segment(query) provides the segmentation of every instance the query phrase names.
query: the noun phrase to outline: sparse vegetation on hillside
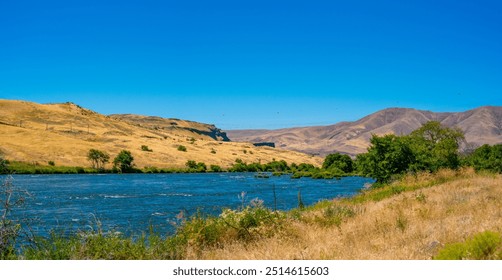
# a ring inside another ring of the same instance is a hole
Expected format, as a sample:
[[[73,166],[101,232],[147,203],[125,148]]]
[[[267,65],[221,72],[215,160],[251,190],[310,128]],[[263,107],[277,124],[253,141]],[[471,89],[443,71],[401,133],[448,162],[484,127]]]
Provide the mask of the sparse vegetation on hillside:
[[[4,158],[11,161],[46,164],[53,160],[57,166],[89,166],[93,164],[85,157],[91,148],[110,154],[110,163],[119,150],[130,150],[133,154],[136,167],[141,168],[155,166],[160,169],[182,169],[187,160],[194,160],[208,164],[216,164],[226,169],[233,163],[236,158],[231,155],[245,149],[249,152],[240,156],[247,161],[270,161],[274,158],[291,162],[306,162],[316,165],[320,164],[321,159],[317,157],[313,158],[301,153],[250,146],[245,143],[229,142],[224,132],[211,125],[188,121],[131,115],[107,116],[81,108],[74,104],[39,104],[20,101],[0,100],[0,131],[0,152]],[[187,147],[187,153],[173,154],[179,146]],[[142,146],[146,146],[152,153],[142,150],[136,153]],[[211,153],[213,148],[216,153]]]
[[[147,145],[142,145],[141,148],[142,151],[151,152],[153,152],[152,148],[151,150]]]

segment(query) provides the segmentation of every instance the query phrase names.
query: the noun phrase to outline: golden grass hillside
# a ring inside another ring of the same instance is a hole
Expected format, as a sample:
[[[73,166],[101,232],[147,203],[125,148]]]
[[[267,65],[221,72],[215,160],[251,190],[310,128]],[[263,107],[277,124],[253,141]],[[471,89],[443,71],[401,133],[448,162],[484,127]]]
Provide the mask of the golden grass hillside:
[[[44,165],[52,160],[56,165],[73,166],[91,166],[86,157],[89,149],[97,149],[109,153],[112,159],[123,149],[131,151],[137,167],[155,166],[160,168],[181,167],[189,160],[228,167],[238,158],[248,162],[260,162],[264,163],[274,160],[284,160],[290,163],[309,163],[320,166],[322,159],[318,157],[313,157],[302,153],[264,147],[255,147],[249,143],[219,141],[224,139],[224,134],[213,126],[199,123],[180,120],[127,115],[105,116],[71,103],[57,104],[40,104],[22,101],[0,100],[0,153],[7,159],[15,161],[35,162]],[[177,150],[180,145],[187,147],[185,152]],[[149,147],[151,152],[141,150],[142,145]]]
[[[407,176],[402,180],[380,189],[366,191],[352,199],[345,199],[323,202],[306,210],[289,212],[286,221],[269,224],[267,229],[261,229],[256,232],[268,232],[264,235],[255,235],[252,240],[241,240],[237,238],[229,238],[215,246],[200,248],[193,246],[187,249],[186,259],[376,259],[425,260],[433,258],[447,244],[464,241],[481,232],[488,231],[502,233],[502,175],[479,175],[468,169],[460,171],[441,171],[434,175]],[[502,243],[499,251],[502,257]]]

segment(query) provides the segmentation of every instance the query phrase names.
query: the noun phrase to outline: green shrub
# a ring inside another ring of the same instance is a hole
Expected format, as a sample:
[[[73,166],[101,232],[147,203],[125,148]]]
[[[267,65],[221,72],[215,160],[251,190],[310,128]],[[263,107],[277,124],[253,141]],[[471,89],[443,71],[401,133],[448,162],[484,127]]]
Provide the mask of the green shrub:
[[[421,192],[420,192],[416,195],[415,199],[416,197],[416,200],[422,203],[426,203],[426,195]]]
[[[463,260],[467,259],[480,260],[485,260],[502,259],[502,239],[500,233],[489,231],[485,231],[474,236],[464,242],[449,244],[444,247],[437,255],[434,259],[441,260]]]
[[[499,144],[491,146],[486,144],[476,149],[476,150],[471,154],[464,159],[464,164],[470,166],[474,167],[476,171],[483,170],[487,170],[495,172],[502,173],[502,144]]]
[[[25,248],[23,258],[30,260],[65,260],[74,259],[115,260],[164,259],[171,259],[180,257],[174,250],[178,249],[171,246],[172,243],[164,239],[154,232],[150,232],[148,238],[144,235],[137,237],[125,237],[118,233],[104,233],[100,231],[91,230],[68,235],[58,232],[51,232],[50,236],[46,238],[39,237],[35,239],[34,244]]]
[[[183,145],[179,145],[177,149],[178,151],[187,152],[187,148],[184,146]]]
[[[152,166],[147,166],[146,168],[145,166],[143,172],[146,173],[159,173],[162,171],[157,168],[158,167]]]
[[[151,152],[152,152],[154,151],[147,146],[146,145],[142,145],[141,148],[142,151]]]
[[[404,232],[408,227],[409,222],[407,218],[406,218],[402,212],[401,212],[396,219],[396,226],[400,231],[404,233]]]
[[[243,240],[248,241],[262,237],[268,237],[274,235],[277,231],[285,217],[284,213],[274,212],[262,206],[262,201],[256,200],[252,200],[250,206],[247,206],[240,210],[225,209],[219,216],[204,216],[199,213],[196,215],[182,222],[175,235],[169,241],[181,246],[181,250],[186,250],[186,245],[191,244],[195,250],[202,250],[208,247],[220,247],[232,240]]]
[[[8,163],[10,163],[6,160],[4,160],[1,156],[0,159],[0,174],[6,173],[9,169]]]
[[[349,173],[353,172],[353,165],[354,165],[352,160],[348,155],[344,155],[339,153],[334,153],[336,154],[331,154],[327,156],[326,157],[321,168],[329,170],[328,169],[336,168],[338,173],[340,171],[343,173]]]
[[[203,173],[207,171],[207,167],[205,163],[201,162],[196,162],[192,160],[188,160],[185,164],[188,169],[188,172],[194,172]]]
[[[29,195],[27,191],[15,187],[13,183],[13,179],[9,174],[0,184],[0,259],[16,259],[16,247],[18,240],[24,232],[22,226],[24,220],[12,218],[12,211],[23,205],[25,200]]]
[[[325,208],[321,217],[316,217],[316,222],[324,226],[329,227],[333,225],[340,227],[342,222],[349,218],[350,218],[356,215],[356,213],[352,207],[345,206],[339,205],[334,204]]]
[[[216,165],[210,165],[210,170],[213,172],[222,172],[223,170],[220,166]]]

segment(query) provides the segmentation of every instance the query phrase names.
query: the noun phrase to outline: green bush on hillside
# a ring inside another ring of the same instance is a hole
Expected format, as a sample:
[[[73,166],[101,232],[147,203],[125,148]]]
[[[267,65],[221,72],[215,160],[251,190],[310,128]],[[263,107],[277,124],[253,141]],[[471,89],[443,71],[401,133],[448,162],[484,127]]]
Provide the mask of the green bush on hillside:
[[[152,148],[151,150],[147,145],[142,145],[141,148],[142,151],[151,152],[153,152]]]
[[[498,144],[492,146],[488,145],[484,145],[476,149],[473,153],[469,155],[464,158],[464,164],[473,167],[478,171],[482,170],[486,170],[495,172],[502,173],[502,144]]]
[[[464,260],[468,259],[475,260],[502,260],[502,239],[500,233],[489,231],[485,231],[474,236],[464,242],[449,244],[444,247],[437,255],[434,259],[439,260]]]

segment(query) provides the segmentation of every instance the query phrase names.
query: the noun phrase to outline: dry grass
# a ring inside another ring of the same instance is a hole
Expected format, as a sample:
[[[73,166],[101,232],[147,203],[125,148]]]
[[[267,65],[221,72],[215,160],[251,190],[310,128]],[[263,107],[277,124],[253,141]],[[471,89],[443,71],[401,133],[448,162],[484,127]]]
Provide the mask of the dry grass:
[[[201,254],[189,256],[187,258],[216,259],[403,259],[431,259],[446,244],[465,241],[469,237],[486,230],[502,232],[502,175],[479,175],[470,170],[464,170],[460,172],[450,171],[442,171],[435,175],[408,176],[395,184],[405,186],[407,191],[377,201],[369,200],[355,203],[350,200],[334,201],[333,204],[325,203],[301,214],[298,219],[290,218],[286,226],[272,238],[265,238],[251,243],[232,241],[219,248],[206,250]],[[341,223],[329,223],[332,214],[337,211],[326,211],[330,207],[336,209],[350,208],[352,214],[342,218]],[[434,182],[443,182],[434,186]],[[367,193],[362,196],[371,195]]]
[[[238,157],[248,163],[257,162],[267,163],[273,160],[284,160],[290,163],[309,163],[319,166],[322,162],[321,157],[314,157],[301,153],[265,147],[255,147],[249,143],[227,142],[217,141],[206,135],[193,132],[202,131],[207,132],[215,128],[210,125],[180,120],[176,120],[176,125],[159,130],[158,126],[170,120],[140,118],[140,125],[130,121],[112,118],[79,107],[72,103],[43,105],[29,102],[0,100],[0,152],[6,159],[17,161],[37,162],[43,165],[52,160],[59,166],[91,166],[86,156],[89,149],[97,149],[109,153],[112,159],[123,149],[131,150],[137,167],[155,166],[161,168],[182,168],[188,160],[229,167]],[[186,146],[187,152],[177,151],[179,145]],[[148,146],[153,152],[141,151],[143,145]]]

